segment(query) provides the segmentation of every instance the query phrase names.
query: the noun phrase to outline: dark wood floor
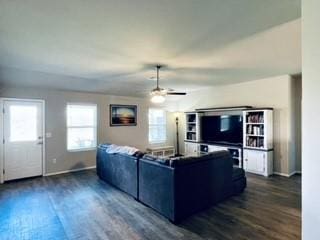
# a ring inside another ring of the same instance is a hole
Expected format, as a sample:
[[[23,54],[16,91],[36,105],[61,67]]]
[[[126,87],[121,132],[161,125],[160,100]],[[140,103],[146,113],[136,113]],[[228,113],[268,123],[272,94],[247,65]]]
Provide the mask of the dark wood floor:
[[[295,176],[291,178],[277,177],[265,178],[252,175],[248,175],[248,186],[245,192],[239,196],[234,197],[219,205],[193,216],[177,226],[172,224],[163,217],[147,207],[139,203],[124,193],[117,190],[98,179],[94,171],[83,171],[83,172],[31,179],[8,183],[0,186],[0,240],[39,239],[95,239],[110,239],[114,240],[123,239],[190,239],[194,240],[203,239],[286,239],[292,240],[301,238],[301,176]]]

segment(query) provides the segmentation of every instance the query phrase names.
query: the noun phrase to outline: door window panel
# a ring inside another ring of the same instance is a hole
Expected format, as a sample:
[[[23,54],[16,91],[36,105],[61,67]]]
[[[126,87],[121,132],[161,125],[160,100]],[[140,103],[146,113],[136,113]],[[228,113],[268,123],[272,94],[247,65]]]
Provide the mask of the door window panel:
[[[10,112],[10,142],[29,141],[36,141],[38,136],[37,129],[37,107],[35,106],[21,106],[15,105],[17,106],[10,106],[9,110]]]

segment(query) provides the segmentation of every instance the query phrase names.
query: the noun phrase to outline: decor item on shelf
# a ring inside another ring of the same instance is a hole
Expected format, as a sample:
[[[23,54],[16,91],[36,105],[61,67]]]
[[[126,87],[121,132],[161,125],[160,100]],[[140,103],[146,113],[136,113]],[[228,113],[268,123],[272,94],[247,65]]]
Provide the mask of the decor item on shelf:
[[[137,106],[135,105],[110,105],[110,126],[136,126],[137,124]]]
[[[186,95],[186,93],[184,92],[173,92],[175,91],[171,89],[167,89],[161,88],[159,86],[159,71],[161,67],[161,65],[157,65],[156,67],[157,73],[157,83],[156,88],[155,88],[150,92],[151,98],[151,102],[156,103],[162,103],[165,101],[165,97],[168,95]]]

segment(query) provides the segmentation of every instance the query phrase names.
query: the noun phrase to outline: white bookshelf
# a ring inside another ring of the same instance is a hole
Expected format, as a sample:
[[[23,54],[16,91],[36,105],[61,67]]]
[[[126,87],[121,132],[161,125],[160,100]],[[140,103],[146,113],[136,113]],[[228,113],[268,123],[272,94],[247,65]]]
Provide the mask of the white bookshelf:
[[[185,155],[190,156],[198,156],[199,154],[199,146],[197,142],[199,142],[201,138],[200,135],[200,119],[201,113],[195,112],[186,112],[185,115],[186,128],[185,135]]]
[[[243,140],[244,168],[246,171],[267,176],[271,175],[273,172],[273,110],[268,108],[264,109],[255,109],[243,111]]]
[[[243,124],[244,128],[243,137],[243,144],[244,148],[256,149],[261,150],[268,150],[273,148],[273,110],[269,109],[260,109],[256,110],[248,110],[243,112]]]
[[[200,113],[194,112],[188,112],[185,114],[186,120],[186,125],[185,140],[188,141],[192,142],[196,142],[200,141]]]

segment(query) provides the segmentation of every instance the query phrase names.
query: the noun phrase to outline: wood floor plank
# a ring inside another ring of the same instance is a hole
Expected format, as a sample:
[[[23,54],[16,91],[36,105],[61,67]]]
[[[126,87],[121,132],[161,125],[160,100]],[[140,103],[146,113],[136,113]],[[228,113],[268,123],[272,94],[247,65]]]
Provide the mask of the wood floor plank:
[[[187,219],[178,225],[174,225],[158,213],[136,201],[128,195],[101,181],[93,170],[41,178],[36,178],[6,183],[0,186],[0,239],[30,239],[35,240],[46,239],[66,239],[70,240],[95,239],[125,240],[129,239],[138,240],[148,239],[153,240],[157,239],[161,240],[174,239],[184,240],[219,239],[262,239],[289,240],[301,239],[301,176],[295,176],[288,178],[276,176],[268,178],[247,174],[248,186],[243,194],[235,196],[220,204]]]

